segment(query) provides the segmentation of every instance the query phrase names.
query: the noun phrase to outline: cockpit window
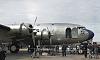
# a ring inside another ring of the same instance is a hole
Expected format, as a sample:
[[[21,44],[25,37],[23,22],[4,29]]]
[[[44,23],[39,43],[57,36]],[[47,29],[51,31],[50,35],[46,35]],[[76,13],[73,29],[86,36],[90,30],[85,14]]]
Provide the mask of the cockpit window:
[[[85,27],[76,27],[79,29],[85,29]]]

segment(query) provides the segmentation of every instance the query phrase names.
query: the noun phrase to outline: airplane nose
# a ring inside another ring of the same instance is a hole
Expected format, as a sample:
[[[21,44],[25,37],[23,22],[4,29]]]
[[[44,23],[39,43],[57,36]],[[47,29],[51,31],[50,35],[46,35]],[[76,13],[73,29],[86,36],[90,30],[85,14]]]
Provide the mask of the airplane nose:
[[[89,40],[93,38],[94,37],[94,33],[90,30],[86,29],[86,30],[89,34],[87,40]]]

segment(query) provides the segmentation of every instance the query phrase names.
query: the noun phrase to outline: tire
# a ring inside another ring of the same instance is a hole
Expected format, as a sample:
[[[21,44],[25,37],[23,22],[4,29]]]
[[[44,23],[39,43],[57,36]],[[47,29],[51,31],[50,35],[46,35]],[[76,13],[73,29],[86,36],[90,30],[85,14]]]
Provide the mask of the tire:
[[[18,53],[19,50],[19,46],[14,44],[13,43],[10,47],[10,52],[13,53]]]

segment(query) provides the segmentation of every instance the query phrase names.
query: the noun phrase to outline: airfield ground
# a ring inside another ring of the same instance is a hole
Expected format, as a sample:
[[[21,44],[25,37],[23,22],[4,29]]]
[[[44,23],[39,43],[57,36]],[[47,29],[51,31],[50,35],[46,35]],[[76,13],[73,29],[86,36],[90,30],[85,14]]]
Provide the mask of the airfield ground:
[[[26,52],[20,52],[17,54],[7,54],[6,59],[7,60],[100,60],[100,59],[96,59],[92,58],[94,59],[84,58],[84,56],[82,55],[68,55],[65,57],[60,56],[62,55],[58,56],[48,56],[44,55],[46,56],[41,56],[38,58],[33,58],[30,56],[32,55]]]

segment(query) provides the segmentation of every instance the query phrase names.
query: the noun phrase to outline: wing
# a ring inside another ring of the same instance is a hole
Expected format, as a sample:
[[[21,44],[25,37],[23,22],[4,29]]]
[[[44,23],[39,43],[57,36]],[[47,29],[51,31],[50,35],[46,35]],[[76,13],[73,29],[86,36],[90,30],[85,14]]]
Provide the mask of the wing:
[[[11,30],[10,27],[3,25],[0,24],[0,30],[5,31],[10,31]]]
[[[0,24],[0,43],[8,41],[8,36],[9,38],[8,34],[11,29],[10,27],[3,25]],[[11,37],[11,36],[10,35],[10,37]]]

